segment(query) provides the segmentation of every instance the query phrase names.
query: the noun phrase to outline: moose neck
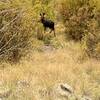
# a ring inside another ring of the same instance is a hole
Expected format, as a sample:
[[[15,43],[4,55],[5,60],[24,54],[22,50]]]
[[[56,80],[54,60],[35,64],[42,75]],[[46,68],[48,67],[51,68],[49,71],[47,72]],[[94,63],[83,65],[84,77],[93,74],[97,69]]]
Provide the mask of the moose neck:
[[[42,24],[45,20],[45,18],[42,18],[41,20]]]

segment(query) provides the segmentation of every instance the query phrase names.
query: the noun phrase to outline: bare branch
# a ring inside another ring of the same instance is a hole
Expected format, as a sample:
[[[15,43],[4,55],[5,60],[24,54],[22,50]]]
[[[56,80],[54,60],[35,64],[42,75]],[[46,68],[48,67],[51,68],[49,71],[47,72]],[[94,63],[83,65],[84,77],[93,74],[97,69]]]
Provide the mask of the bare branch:
[[[15,49],[16,48],[17,48],[25,43],[23,42],[21,42],[21,43],[15,46],[10,47],[9,49],[5,50],[0,53],[0,57],[2,57],[4,55],[6,55],[4,54]]]
[[[4,32],[2,31],[5,30],[7,26],[8,26],[13,23],[17,18],[18,20],[18,17],[20,17],[23,11],[22,9],[19,14],[11,21],[5,25],[5,26],[0,29],[0,32]]]
[[[18,8],[12,8],[14,9],[10,8],[12,9],[5,9],[0,11],[0,15],[4,13],[10,12],[12,11],[15,12],[13,11],[17,12]]]
[[[1,32],[5,31],[8,26],[13,23],[20,17],[21,17],[21,15],[23,11],[23,8],[18,15],[12,20],[3,27],[0,29],[0,33]],[[1,39],[0,42],[1,43],[4,38],[6,34],[6,32]],[[1,50],[1,49],[0,48],[0,50]]]

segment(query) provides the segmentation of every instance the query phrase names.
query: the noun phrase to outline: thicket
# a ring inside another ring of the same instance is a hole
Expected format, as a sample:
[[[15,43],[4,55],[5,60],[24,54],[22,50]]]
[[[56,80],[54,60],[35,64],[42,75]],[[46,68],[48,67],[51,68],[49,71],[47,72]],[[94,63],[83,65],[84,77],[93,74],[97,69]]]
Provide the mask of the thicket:
[[[43,26],[38,21],[40,17],[41,16],[39,16],[41,12],[45,12],[46,13],[46,17],[56,21],[56,22],[63,21],[64,26],[65,24],[66,32],[65,31],[67,40],[73,40],[78,42],[81,41],[82,46],[82,50],[85,51],[86,55],[90,56],[88,57],[93,57],[100,58],[100,28],[99,30],[100,24],[100,8],[97,7],[97,5],[99,1],[97,2],[94,0],[0,0],[0,59],[8,60],[13,61],[19,60],[21,56],[26,54],[26,50],[28,53],[28,49],[30,49],[32,44],[35,44],[35,40],[38,39],[42,39],[43,37],[42,38],[43,35],[46,37],[43,39],[44,43],[49,44],[51,43],[51,38],[53,37],[46,36],[43,33]],[[31,43],[31,41],[34,37],[34,43],[33,42]]]
[[[66,28],[66,36],[68,40],[81,41],[82,45],[82,48],[89,57],[93,57],[100,58],[100,28],[99,30],[100,24],[100,9],[97,8],[97,4],[98,2],[91,0],[63,0],[60,5],[60,9],[59,11],[62,17],[64,24]]]
[[[23,54],[24,54],[27,49],[28,51],[28,49],[30,45],[30,39],[32,36],[33,28],[34,24],[32,22],[32,14],[31,14],[29,5],[32,6],[28,3],[30,2],[23,2],[16,0],[9,0],[3,1],[4,0],[0,1],[0,58],[1,60],[18,61],[22,55]],[[27,4],[26,6],[25,3]]]
[[[39,21],[40,19],[40,14],[41,12],[45,12],[47,17],[54,19],[54,13],[51,5],[50,5],[51,0],[0,0],[0,60],[5,60],[14,61],[14,62],[19,60],[22,55],[26,55],[26,53],[30,51],[27,50],[30,49],[32,45],[36,43],[36,38],[38,39],[42,39],[43,34],[43,30],[42,23],[41,25]],[[30,41],[34,38],[34,43]]]

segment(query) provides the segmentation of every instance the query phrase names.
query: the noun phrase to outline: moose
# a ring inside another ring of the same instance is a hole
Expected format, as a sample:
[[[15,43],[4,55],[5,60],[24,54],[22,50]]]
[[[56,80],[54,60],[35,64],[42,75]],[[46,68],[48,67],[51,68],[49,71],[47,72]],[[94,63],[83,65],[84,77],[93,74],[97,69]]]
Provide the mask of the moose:
[[[56,36],[55,31],[55,27],[53,26],[55,26],[54,22],[50,20],[45,18],[45,13],[40,13],[40,21],[43,25],[44,29],[44,33],[48,27],[51,31],[49,32],[50,34],[53,30],[54,33],[54,36]]]

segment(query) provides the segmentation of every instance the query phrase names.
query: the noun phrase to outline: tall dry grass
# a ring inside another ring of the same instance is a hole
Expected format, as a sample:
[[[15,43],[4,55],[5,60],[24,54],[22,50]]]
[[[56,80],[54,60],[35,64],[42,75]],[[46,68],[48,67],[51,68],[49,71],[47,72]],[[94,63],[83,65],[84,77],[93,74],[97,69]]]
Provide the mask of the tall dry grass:
[[[73,43],[69,43],[67,48],[65,49],[60,49],[52,51],[34,52],[32,53],[21,61],[20,64],[16,65],[3,64],[4,65],[0,67],[1,68],[3,69],[0,72],[0,77],[2,86],[6,88],[6,87],[11,89],[13,91],[11,95],[9,96],[7,100],[30,100],[28,99],[33,100],[33,98],[35,98],[34,100],[41,100],[39,99],[45,100],[45,99],[49,100],[50,98],[53,99],[50,95],[44,94],[46,93],[56,84],[62,82],[62,83],[66,83],[72,86],[73,87],[76,94],[77,95],[86,95],[90,97],[94,100],[99,100],[100,92],[100,78],[99,80],[100,71],[99,69],[100,65],[99,61],[98,61],[91,59],[92,60],[89,59],[86,61],[82,63],[79,63],[79,58],[78,60],[80,50],[78,45],[75,46]],[[42,97],[40,96],[39,91],[40,89],[42,92],[42,89],[47,89],[47,92],[43,93],[44,96]],[[72,48],[74,45],[74,49]],[[24,83],[19,83],[22,82]]]
[[[63,15],[68,14],[74,13],[78,14],[83,18],[84,16],[75,10],[77,5],[80,5],[79,9],[81,9],[84,7],[79,4],[81,3],[74,0],[72,3],[71,0],[34,0],[5,0],[7,1],[2,0],[3,2],[0,1],[0,35],[1,33],[0,39],[1,43],[0,44],[0,53],[2,57],[1,59],[8,59],[15,62],[15,60],[19,59],[22,54],[25,56],[21,58],[20,63],[6,63],[1,60],[0,67],[0,92],[2,88],[11,90],[12,92],[8,97],[3,99],[12,100],[53,100],[52,96],[47,95],[49,90],[56,84],[61,82],[63,83],[67,83],[73,87],[77,95],[86,95],[90,97],[94,100],[100,100],[100,65],[100,61],[92,58],[96,57],[98,59],[100,54],[100,41],[99,30],[96,26],[98,21],[93,18],[90,22],[88,17],[93,17],[91,16],[87,17],[86,22],[89,22],[89,29],[79,26],[77,31],[77,27],[76,21],[74,18],[73,19],[74,15]],[[43,28],[40,23],[37,23],[37,20],[39,20],[39,13],[43,11],[47,12],[47,18],[54,20],[56,15],[56,19],[57,25],[56,27],[57,37],[53,39],[52,34],[43,34],[45,38],[44,40],[41,40],[41,36],[43,32]],[[74,31],[77,39],[80,39],[80,32],[84,32],[84,36],[82,39],[81,43],[71,41],[67,41],[66,36],[64,33],[65,28],[70,28],[72,31]],[[69,26],[64,26],[67,22],[62,25],[62,18],[65,22],[67,20],[68,16],[72,17],[71,18],[69,22]],[[100,18],[99,17],[99,1],[96,5],[96,17]],[[48,90],[42,93],[43,97],[40,96],[39,90],[43,89]],[[83,56],[88,54],[89,57],[83,59]],[[75,25],[72,27],[72,23],[74,19],[75,21]],[[97,30],[91,34],[92,30],[97,28]],[[78,0],[86,2],[89,0]],[[69,4],[71,4],[71,9],[67,9],[68,7],[70,8]],[[78,19],[80,25],[82,21]],[[82,26],[85,24],[83,20]],[[72,30],[73,28],[74,27],[76,30]],[[64,8],[62,10],[62,4]],[[63,12],[58,12],[61,10]],[[70,10],[71,12],[66,12]],[[92,6],[92,3],[89,8]],[[28,52],[28,55],[25,54]],[[55,17],[54,15],[55,12]],[[75,99],[70,99],[73,100]]]

